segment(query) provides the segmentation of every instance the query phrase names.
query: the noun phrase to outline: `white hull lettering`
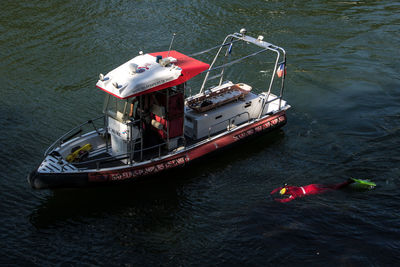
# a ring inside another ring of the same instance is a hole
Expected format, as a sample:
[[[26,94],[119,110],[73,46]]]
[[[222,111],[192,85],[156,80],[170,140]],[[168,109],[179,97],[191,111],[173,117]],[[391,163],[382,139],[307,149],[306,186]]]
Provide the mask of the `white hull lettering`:
[[[126,171],[114,173],[110,173],[106,174],[107,173],[97,175],[95,174],[92,176],[99,176],[103,178],[102,180],[118,181],[153,174],[157,173],[161,171],[185,164],[187,160],[185,157],[181,157],[176,159],[171,160],[151,166],[146,167],[141,169],[137,169],[132,171]]]
[[[233,137],[235,141],[242,139],[254,134],[255,133],[260,132],[269,128],[272,126],[276,126],[279,123],[281,123],[285,121],[285,116],[281,116],[279,117],[274,119],[270,121],[268,121],[262,124],[250,129],[245,131],[238,134]]]

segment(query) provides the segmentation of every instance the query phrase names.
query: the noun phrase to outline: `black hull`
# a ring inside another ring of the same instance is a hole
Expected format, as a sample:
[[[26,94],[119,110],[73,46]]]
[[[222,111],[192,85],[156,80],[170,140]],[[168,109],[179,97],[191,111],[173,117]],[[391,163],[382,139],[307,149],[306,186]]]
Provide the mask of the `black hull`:
[[[88,173],[66,174],[40,174],[34,171],[27,176],[28,181],[32,188],[37,189],[63,188],[81,187],[85,187],[89,185],[88,178]]]

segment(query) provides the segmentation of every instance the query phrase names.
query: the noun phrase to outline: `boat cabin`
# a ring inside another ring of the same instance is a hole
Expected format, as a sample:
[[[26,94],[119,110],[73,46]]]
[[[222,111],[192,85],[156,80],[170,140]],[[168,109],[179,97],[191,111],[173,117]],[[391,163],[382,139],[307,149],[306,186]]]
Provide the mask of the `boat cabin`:
[[[157,91],[125,99],[120,99],[107,94],[104,106],[104,112],[107,122],[107,131],[110,136],[112,155],[116,156],[129,153],[133,150],[140,150],[156,146],[165,145],[169,150],[177,147],[178,143],[183,136],[184,118],[184,90],[185,84],[181,84],[176,86],[170,87]]]
[[[141,54],[110,72],[105,76],[101,74],[96,86],[107,92],[103,111],[106,116],[106,132],[110,137],[112,157],[117,157],[125,155],[125,161],[141,161],[148,154],[155,154],[159,156],[164,150],[171,151],[184,143],[184,109],[185,103],[184,96],[186,81],[210,67],[209,65],[175,51],[147,54]]]

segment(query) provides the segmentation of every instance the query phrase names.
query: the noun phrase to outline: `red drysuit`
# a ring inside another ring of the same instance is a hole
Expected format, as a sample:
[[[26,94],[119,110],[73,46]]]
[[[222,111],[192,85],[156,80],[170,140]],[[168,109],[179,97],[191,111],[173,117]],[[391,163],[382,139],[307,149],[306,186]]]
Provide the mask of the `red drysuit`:
[[[286,188],[286,193],[285,191],[284,195],[289,197],[281,199],[277,198],[276,197],[275,201],[282,202],[288,202],[298,197],[302,197],[306,195],[317,194],[323,193],[327,191],[340,189],[352,183],[353,183],[352,179],[347,181],[339,184],[331,185],[316,184],[312,184],[305,186],[300,187],[292,186],[286,186],[277,188],[272,191],[271,194],[272,195],[284,188]]]

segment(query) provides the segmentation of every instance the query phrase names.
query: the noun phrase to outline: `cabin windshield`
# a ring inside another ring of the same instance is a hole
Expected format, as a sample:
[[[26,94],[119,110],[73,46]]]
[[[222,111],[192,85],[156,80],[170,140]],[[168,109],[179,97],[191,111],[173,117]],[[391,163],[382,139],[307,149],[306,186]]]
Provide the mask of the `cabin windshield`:
[[[122,122],[126,120],[130,117],[132,113],[131,109],[133,109],[133,105],[130,104],[134,102],[135,98],[133,99],[121,99],[111,96],[107,94],[105,98],[103,110],[103,113],[117,120]]]

